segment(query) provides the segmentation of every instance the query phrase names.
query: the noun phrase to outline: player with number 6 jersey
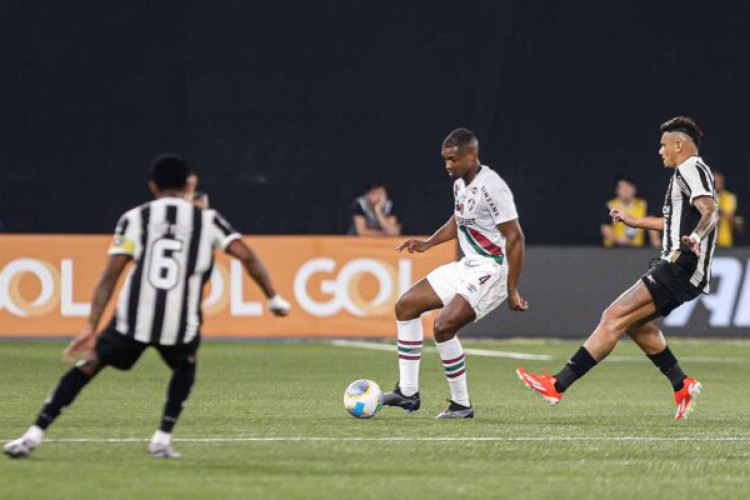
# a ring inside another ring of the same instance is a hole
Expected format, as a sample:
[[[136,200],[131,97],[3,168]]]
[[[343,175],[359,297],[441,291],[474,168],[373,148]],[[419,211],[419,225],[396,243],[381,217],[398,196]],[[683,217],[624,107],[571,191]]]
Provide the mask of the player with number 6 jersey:
[[[161,422],[149,445],[149,454],[154,457],[179,458],[180,454],[172,448],[172,431],[194,383],[202,319],[201,308],[203,289],[211,274],[215,249],[220,249],[241,261],[247,272],[269,299],[268,309],[277,316],[287,316],[290,306],[275,291],[264,265],[224,218],[214,210],[200,208],[185,198],[185,189],[189,171],[187,163],[179,156],[163,155],[154,159],[149,186],[156,199],[127,212],[120,218],[109,253],[109,259],[95,291],[88,322],[83,331],[64,352],[65,359],[74,360],[80,353],[84,358],[66,373],[46,401],[34,424],[18,439],[8,442],[4,447],[5,454],[13,458],[26,458],[41,444],[46,430],[96,374],[109,365],[122,370],[129,370],[149,346],[155,347],[172,372]],[[114,318],[100,335],[96,330],[120,276],[132,260],[133,265],[121,291]]]
[[[446,224],[426,241],[410,239],[397,246],[397,251],[423,252],[434,246],[457,238],[464,256],[461,260],[437,268],[402,295],[396,305],[400,378],[395,390],[384,395],[384,405],[397,406],[409,411],[418,410],[421,404],[418,381],[423,335],[420,314],[443,307],[434,324],[434,336],[451,393],[450,405],[435,418],[442,419],[473,418],[474,410],[469,398],[464,352],[456,333],[467,324],[481,319],[508,298],[511,311],[525,311],[529,306],[518,292],[518,283],[524,259],[524,240],[512,193],[503,179],[493,170],[478,161],[478,140],[471,131],[461,128],[450,133],[443,143],[442,154],[448,174],[454,180],[454,212]]]

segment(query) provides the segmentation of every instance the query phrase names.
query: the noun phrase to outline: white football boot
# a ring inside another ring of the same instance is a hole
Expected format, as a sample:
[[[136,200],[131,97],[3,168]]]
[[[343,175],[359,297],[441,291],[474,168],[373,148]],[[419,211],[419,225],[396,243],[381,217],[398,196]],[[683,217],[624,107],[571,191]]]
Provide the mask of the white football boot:
[[[19,438],[9,442],[4,445],[3,450],[8,457],[16,459],[29,457],[36,447],[37,447],[42,443],[44,435],[44,431],[40,428],[36,426],[32,426]]]
[[[159,430],[157,430],[154,434],[148,446],[148,451],[150,456],[156,458],[174,458],[176,459],[181,457],[181,453],[175,450],[174,449],[171,442],[171,434],[165,433]]]

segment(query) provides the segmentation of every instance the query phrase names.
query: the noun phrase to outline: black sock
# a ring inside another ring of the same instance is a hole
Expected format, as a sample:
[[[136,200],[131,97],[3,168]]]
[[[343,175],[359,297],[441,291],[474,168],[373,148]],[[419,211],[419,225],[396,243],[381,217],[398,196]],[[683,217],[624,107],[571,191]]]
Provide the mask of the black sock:
[[[598,363],[583,346],[568,360],[564,367],[555,375],[556,381],[555,386],[555,390],[562,393],[578,379],[584,375]]]
[[[684,385],[683,381],[686,377],[676,358],[667,346],[663,351],[657,354],[648,356],[651,360],[669,380],[673,387],[675,392],[682,389]]]
[[[168,395],[161,423],[160,430],[166,433],[171,433],[173,428],[176,423],[185,402],[188,398],[195,378],[196,367],[195,363],[191,363],[174,370],[168,389]]]
[[[71,404],[83,387],[85,387],[91,378],[77,367],[73,367],[60,380],[57,386],[45,402],[45,404],[38,416],[35,424],[44,430],[60,415],[61,411]]]

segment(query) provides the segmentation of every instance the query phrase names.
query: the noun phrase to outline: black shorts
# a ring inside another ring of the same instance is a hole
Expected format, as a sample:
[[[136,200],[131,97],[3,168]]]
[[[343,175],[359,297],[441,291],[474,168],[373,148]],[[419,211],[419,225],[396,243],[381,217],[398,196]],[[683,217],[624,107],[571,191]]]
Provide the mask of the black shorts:
[[[691,269],[695,269],[698,257],[688,252],[682,252],[677,261],[658,260],[645,275],[641,278],[653,298],[657,311],[661,316],[665,317],[682,304],[699,296],[701,292],[690,281]]]
[[[95,348],[97,357],[103,366],[112,366],[121,370],[128,370],[133,367],[145,350],[150,346],[156,348],[164,361],[170,368],[175,369],[185,365],[195,363],[195,356],[200,344],[200,336],[198,335],[189,343],[170,345],[148,344],[137,341],[118,332],[110,325],[98,338]]]

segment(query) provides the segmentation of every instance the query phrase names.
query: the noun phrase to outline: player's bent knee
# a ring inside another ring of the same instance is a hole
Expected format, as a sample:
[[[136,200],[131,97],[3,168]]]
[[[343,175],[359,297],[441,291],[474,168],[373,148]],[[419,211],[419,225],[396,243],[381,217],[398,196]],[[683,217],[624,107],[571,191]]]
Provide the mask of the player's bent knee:
[[[80,361],[75,365],[78,369],[90,378],[95,376],[104,366],[99,360],[96,356],[94,356]]]
[[[455,336],[457,329],[455,322],[449,319],[438,316],[434,323],[433,330],[434,337],[436,341],[441,343],[450,340]]]
[[[396,303],[395,308],[395,312],[396,318],[400,321],[408,321],[419,317],[419,313],[417,309],[414,304],[414,301],[410,299],[409,295],[405,294],[400,297]]]
[[[611,307],[603,312],[599,325],[599,329],[610,335],[617,336],[621,336],[626,330],[628,326],[624,323],[624,319],[616,308],[611,308]]]

